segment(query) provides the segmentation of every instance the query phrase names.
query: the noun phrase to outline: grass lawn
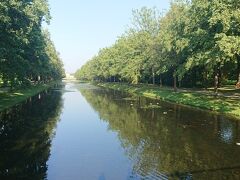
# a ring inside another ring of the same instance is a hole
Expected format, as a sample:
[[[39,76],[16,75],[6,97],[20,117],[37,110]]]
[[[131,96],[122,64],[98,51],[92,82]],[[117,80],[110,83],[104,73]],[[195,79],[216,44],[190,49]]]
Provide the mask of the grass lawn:
[[[118,83],[100,83],[97,85],[104,87],[112,89],[125,91],[133,94],[137,94],[143,96],[157,99],[161,99],[167,101],[174,102],[178,104],[181,104],[199,108],[213,111],[230,115],[236,117],[240,120],[240,92],[238,97],[233,97],[215,96],[207,93],[203,93],[187,90],[189,91],[183,91],[175,92],[172,90],[168,88],[160,88],[156,86],[146,85],[133,85]],[[228,92],[231,91],[229,89],[225,89],[225,91],[223,87],[222,91],[224,91]],[[239,90],[234,91],[234,92],[238,94]],[[233,88],[231,90],[233,93]]]
[[[218,91],[218,92],[226,94],[230,94],[239,93],[240,95],[240,89],[235,89],[235,85],[226,85],[224,86],[219,88]],[[213,91],[214,91],[214,88],[208,88],[208,90]]]
[[[47,89],[55,84],[55,82],[51,82],[53,83],[46,84],[42,84],[28,87],[23,89],[15,90],[13,92],[9,92],[3,91],[0,90],[0,111],[1,111],[12,106],[17,104],[25,100],[30,97],[35,95]]]

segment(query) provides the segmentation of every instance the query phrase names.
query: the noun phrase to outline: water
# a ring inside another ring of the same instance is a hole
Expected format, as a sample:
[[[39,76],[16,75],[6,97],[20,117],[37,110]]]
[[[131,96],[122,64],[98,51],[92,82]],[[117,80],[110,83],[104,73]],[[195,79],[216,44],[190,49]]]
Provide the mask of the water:
[[[133,96],[122,92],[104,89],[85,84],[66,83],[62,86],[42,93],[17,106],[0,113],[0,179],[23,179],[40,180],[44,179],[55,180],[109,180],[142,179],[240,179],[240,147],[235,143],[240,142],[240,122],[226,117],[163,102],[142,97]]]

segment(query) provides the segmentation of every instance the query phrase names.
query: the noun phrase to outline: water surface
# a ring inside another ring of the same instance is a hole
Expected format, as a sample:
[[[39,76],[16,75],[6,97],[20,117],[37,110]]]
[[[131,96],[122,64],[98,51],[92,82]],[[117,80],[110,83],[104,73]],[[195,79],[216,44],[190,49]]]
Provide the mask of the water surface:
[[[134,96],[118,91],[104,89],[85,84],[66,83],[65,85],[42,93],[17,106],[0,113],[0,179],[30,179],[71,180],[80,179],[92,180],[158,179],[240,179],[240,147],[235,144],[240,141],[239,128],[240,123],[235,120],[203,111],[197,110],[142,97]]]

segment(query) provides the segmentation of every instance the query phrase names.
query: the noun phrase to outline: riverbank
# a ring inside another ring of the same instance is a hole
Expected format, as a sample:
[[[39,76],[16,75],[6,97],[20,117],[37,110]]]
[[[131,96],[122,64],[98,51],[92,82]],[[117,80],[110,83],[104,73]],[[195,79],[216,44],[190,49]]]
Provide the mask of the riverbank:
[[[5,109],[9,108],[19,103],[20,103],[25,100],[47,89],[48,89],[56,84],[58,82],[50,82],[52,83],[44,84],[40,84],[21,89],[15,90],[12,92],[0,92],[0,111],[4,110]]]
[[[96,85],[103,87],[118,90],[124,91],[129,93],[156,99],[160,99],[166,101],[173,102],[179,104],[181,104],[193,107],[212,111],[225,114],[230,115],[239,119],[240,119],[240,101],[239,96],[235,97],[215,96],[211,94],[197,92],[191,91],[184,91],[174,92],[173,90],[166,88],[161,88],[156,86],[144,85],[134,85],[118,83],[99,83]]]

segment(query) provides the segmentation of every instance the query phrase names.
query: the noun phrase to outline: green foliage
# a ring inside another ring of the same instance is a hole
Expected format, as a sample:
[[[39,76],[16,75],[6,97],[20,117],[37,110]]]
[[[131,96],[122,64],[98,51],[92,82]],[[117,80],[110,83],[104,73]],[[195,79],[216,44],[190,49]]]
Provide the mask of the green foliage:
[[[19,1],[17,0],[1,1],[0,4],[0,74],[5,86],[10,85],[11,87],[27,85],[41,80],[44,81],[49,81],[53,79],[60,79],[64,74],[63,65],[55,48],[50,39],[49,34],[42,29],[42,23],[45,22],[49,23],[50,15],[47,0],[25,0]]]
[[[135,84],[142,83],[148,83],[163,82],[167,85],[171,85],[177,81],[179,86],[192,87],[203,87],[212,86],[215,80],[215,85],[219,86],[222,80],[231,79],[236,79],[235,83],[240,80],[240,6],[237,0],[226,1],[216,0],[211,1],[205,0],[194,0],[190,2],[183,0],[171,2],[170,11],[160,14],[156,8],[149,9],[145,7],[138,10],[133,10],[133,19],[132,24],[122,36],[110,47],[103,49],[85,65],[75,73],[76,78],[93,81],[107,81],[111,82],[115,81],[126,82]]]
[[[116,83],[100,83],[97,85],[104,87],[112,89],[124,91],[133,94],[135,94],[151,98],[158,99],[159,99],[185,105],[188,105],[192,107],[197,107],[197,108],[209,110],[228,114],[236,117],[240,117],[240,103],[238,98],[228,98],[223,96],[221,97],[216,98],[215,96],[208,94],[203,94],[196,92],[185,91],[181,92],[173,93],[172,90],[165,88],[160,89],[155,87],[156,86],[151,87],[144,85],[132,85]],[[221,90],[224,92],[232,91],[232,87],[230,90],[226,89]]]
[[[40,84],[32,86],[29,88],[20,89],[9,92],[3,91],[5,92],[1,92],[1,88],[0,91],[0,100],[1,98],[0,105],[0,112],[15,105],[20,103],[37,94],[43,91],[48,89],[58,83],[54,82],[50,82],[52,83],[44,84]]]

